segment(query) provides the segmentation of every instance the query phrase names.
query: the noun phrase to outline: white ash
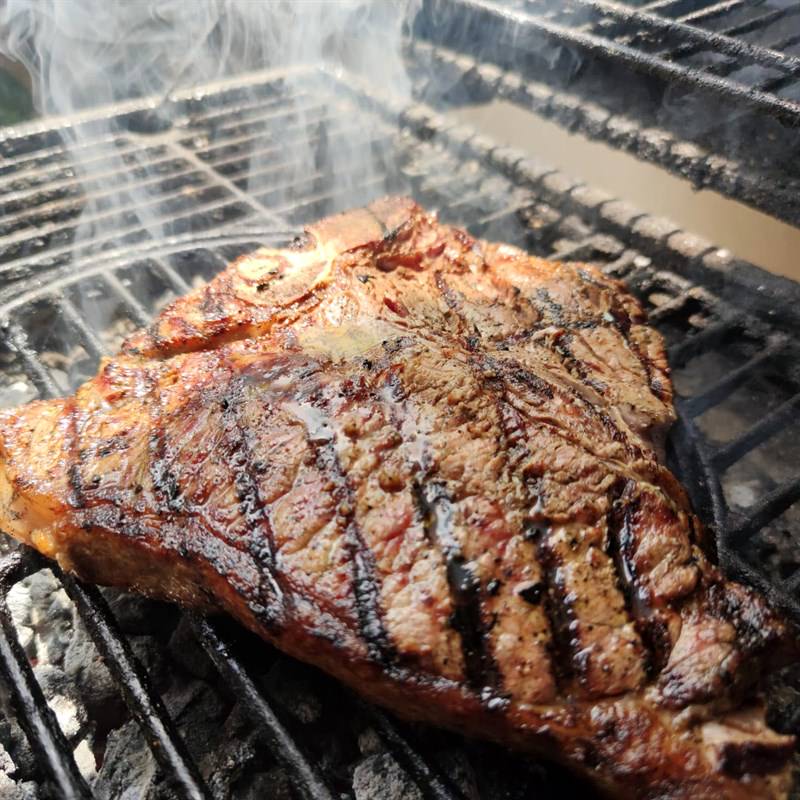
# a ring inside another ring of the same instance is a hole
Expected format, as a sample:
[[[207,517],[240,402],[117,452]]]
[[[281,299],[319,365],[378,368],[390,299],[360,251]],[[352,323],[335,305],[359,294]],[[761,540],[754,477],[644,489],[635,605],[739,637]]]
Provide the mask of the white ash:
[[[14,781],[16,770],[13,761],[4,747],[0,744],[0,797],[4,800],[39,800],[40,794],[37,785],[30,781]]]
[[[353,789],[356,800],[424,800],[421,792],[397,763],[389,754],[370,755],[356,766],[353,778]]]
[[[26,632],[26,646],[36,677],[70,744],[79,769],[97,797],[107,800],[172,800],[176,796],[155,759],[138,724],[132,720],[113,679],[66,594],[48,569],[20,581],[8,597],[18,631]],[[104,590],[104,595],[139,661],[143,664],[215,800],[289,800],[297,797],[294,777],[279,764],[197,642],[186,619],[174,607],[118,591]],[[422,796],[414,781],[393,758],[380,737],[339,686],[311,669],[278,655],[254,638],[244,641],[254,654],[253,665],[259,687],[338,796],[360,800],[416,800]],[[42,766],[17,722],[7,692],[0,682],[0,799],[44,800]],[[468,800],[477,800],[479,781],[461,747],[441,746],[441,736],[426,744],[423,730],[414,728],[410,736],[421,735],[423,750]],[[481,793],[481,798],[517,797],[506,792],[513,779],[493,781],[504,788]]]

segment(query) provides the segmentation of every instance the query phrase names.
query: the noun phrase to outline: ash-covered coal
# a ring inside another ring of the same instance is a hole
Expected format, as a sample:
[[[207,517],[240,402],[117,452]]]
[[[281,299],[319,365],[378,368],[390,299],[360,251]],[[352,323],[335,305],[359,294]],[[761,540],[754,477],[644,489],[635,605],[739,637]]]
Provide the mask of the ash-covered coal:
[[[50,570],[42,570],[13,585],[7,600],[20,639],[33,666],[35,676],[71,747],[79,769],[97,797],[106,800],[169,800],[175,796],[168,777],[160,769],[137,723],[131,719],[116,685],[69,598]],[[175,608],[109,588],[103,591],[121,628],[157,689],[182,739],[215,798],[230,800],[290,799],[297,797],[292,777],[264,745],[247,714],[223,682],[195,638],[188,620]],[[259,641],[243,635],[246,653],[255,664],[260,687],[331,785],[348,798],[421,798],[417,785],[387,751],[382,740],[331,681],[319,679],[315,671],[280,656]],[[0,796],[5,800],[45,800],[50,797],[38,757],[19,726],[8,691],[0,682]],[[443,770],[472,799],[475,780],[464,756],[452,749],[440,757]]]

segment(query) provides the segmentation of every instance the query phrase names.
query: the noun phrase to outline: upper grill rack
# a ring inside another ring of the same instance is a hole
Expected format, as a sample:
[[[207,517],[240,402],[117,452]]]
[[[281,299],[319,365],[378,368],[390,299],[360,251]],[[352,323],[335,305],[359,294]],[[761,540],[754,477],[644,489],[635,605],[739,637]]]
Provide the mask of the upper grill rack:
[[[103,236],[74,238],[95,208],[73,186],[70,163],[55,130],[7,137],[0,191],[26,192],[25,220],[15,244],[40,236],[44,241],[7,257],[8,280],[0,293],[0,310],[4,323],[0,361],[4,366],[3,405],[64,393],[94,373],[98,357],[114,350],[132,327],[145,323],[166,301],[220,270],[229,259],[260,244],[288,242],[302,223],[389,191],[403,190],[479,235],[514,242],[542,256],[596,262],[607,274],[624,279],[650,310],[651,319],[667,339],[679,393],[682,420],[675,437],[676,466],[699,508],[717,525],[722,562],[757,583],[800,618],[800,574],[796,552],[800,475],[792,413],[800,404],[797,346],[787,334],[798,325],[799,287],[737,261],[703,241],[515,152],[499,147],[421,106],[401,110],[379,94],[350,80],[338,87],[346,95],[332,104],[330,93],[289,89],[284,81],[252,78],[252,86],[210,91],[174,101],[184,113],[170,129],[144,134],[130,130],[131,109],[120,115],[112,146],[135,158],[176,165],[172,176],[200,173],[199,184],[184,184],[185,206],[173,207],[173,184],[153,183],[151,226],[124,214],[113,217]],[[179,796],[198,798],[211,796],[144,671],[133,656],[101,593],[55,570]],[[20,646],[4,600],[9,588],[42,564],[32,554],[15,551],[0,566],[0,663],[31,741],[39,747],[46,775],[62,797],[91,797]],[[311,121],[318,153],[345,124],[355,102],[367,107],[370,134],[398,155],[388,163],[382,145],[375,149],[377,167],[343,195],[334,172],[322,162],[317,179],[293,183],[282,152],[273,145],[303,105],[327,109]],[[282,722],[276,709],[257,687],[257,676],[217,624],[195,620],[192,628],[226,682],[266,734],[271,751],[293,771],[301,794],[313,798],[337,797],[337,791]],[[416,779],[425,797],[442,800],[459,796],[449,779],[387,716],[371,710],[373,723],[398,762]],[[197,188],[216,190],[213,217]],[[254,160],[269,183],[243,177]],[[287,176],[278,201],[274,201],[275,174]],[[512,774],[521,787],[529,780],[518,762]],[[167,240],[157,237],[154,220],[166,224]],[[472,760],[475,771],[485,768],[480,758]]]
[[[414,41],[410,48],[435,83],[420,90],[435,96],[446,87],[451,98],[502,96],[572,129],[654,162],[691,181],[698,188],[709,187],[795,225],[800,224],[800,179],[797,128],[800,123],[800,3],[763,0],[670,0],[613,2],[606,0],[520,0],[503,4],[488,0],[429,0],[418,20],[417,32],[435,45]],[[487,61],[509,71],[503,78]]]

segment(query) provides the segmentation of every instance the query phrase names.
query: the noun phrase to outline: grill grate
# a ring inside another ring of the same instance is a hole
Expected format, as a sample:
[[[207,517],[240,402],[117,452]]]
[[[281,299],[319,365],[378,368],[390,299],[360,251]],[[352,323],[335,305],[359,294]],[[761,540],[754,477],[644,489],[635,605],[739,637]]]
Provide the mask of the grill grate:
[[[428,40],[410,44],[420,68],[421,93],[436,96],[445,85],[455,101],[500,95],[575,130],[656,163],[693,182],[697,188],[709,187],[796,225],[800,223],[797,127],[800,123],[800,2],[713,2],[709,0],[677,0],[670,2],[575,0],[559,4],[548,0],[516,0],[510,4],[484,0],[428,0],[416,31]],[[501,75],[487,61],[509,71]]]
[[[120,132],[100,142],[131,167],[127,184],[150,191],[152,218],[167,229],[163,238],[131,214],[137,198],[122,191],[124,208],[103,209],[94,202],[119,175],[102,156],[81,164],[91,179],[83,192],[56,129],[12,132],[4,138],[0,195],[19,206],[5,217],[0,253],[5,280],[0,291],[2,404],[63,394],[94,373],[98,359],[172,298],[222,269],[228,260],[261,244],[289,242],[303,223],[390,191],[405,191],[478,235],[517,243],[542,256],[596,262],[608,274],[625,280],[648,308],[653,321],[666,337],[678,389],[681,420],[673,436],[674,464],[702,514],[715,525],[723,565],[758,584],[800,619],[800,566],[796,557],[800,490],[796,413],[800,398],[797,345],[788,333],[797,329],[800,287],[737,261],[705,242],[511,150],[499,147],[421,106],[399,110],[372,88],[322,75],[344,95],[334,103],[315,79],[304,91],[277,78],[252,77],[250,85],[213,89],[174,100],[178,115],[173,127],[142,133],[132,129],[149,125],[146,107],[126,107],[113,117]],[[204,798],[212,795],[99,590],[83,586],[54,568],[178,797]],[[0,665],[31,741],[37,746],[44,772],[59,797],[91,796],[16,636],[4,599],[12,586],[44,565],[33,554],[15,549],[0,562]],[[272,754],[292,772],[298,794],[310,798],[339,797],[341,790],[261,690],[258,670],[223,625],[191,617],[191,627],[228,688],[248,710]],[[376,165],[344,193],[323,157],[317,178],[292,183],[292,149],[278,146],[290,125],[311,126],[314,151],[323,155],[333,136],[349,136],[355,103],[367,107]],[[416,780],[424,797],[440,799],[460,797],[459,790],[420,743],[391,718],[354,700],[400,765]],[[481,783],[503,782],[545,796],[541,772],[531,775],[529,760],[515,759],[507,770],[497,767],[503,757],[489,747],[461,744]],[[75,236],[99,213],[110,223],[102,234]],[[139,170],[155,165],[157,180]],[[255,161],[255,177],[244,177]]]

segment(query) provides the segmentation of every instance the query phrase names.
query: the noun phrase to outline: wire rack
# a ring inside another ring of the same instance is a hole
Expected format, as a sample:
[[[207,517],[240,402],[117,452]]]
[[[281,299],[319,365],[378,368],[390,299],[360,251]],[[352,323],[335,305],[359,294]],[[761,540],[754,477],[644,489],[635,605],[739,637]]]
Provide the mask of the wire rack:
[[[495,2],[491,0],[429,0],[418,22],[418,33],[429,41],[414,41],[411,46],[433,83],[428,93],[441,92],[441,80],[459,81],[468,89],[462,97],[501,96],[575,130],[656,163],[689,180],[698,188],[709,187],[796,225],[800,223],[797,127],[800,123],[800,3],[764,0],[657,0],[653,2],[593,0]],[[504,69],[505,75],[486,68],[490,61]]]
[[[57,127],[11,131],[2,142],[0,271],[5,277],[0,293],[1,355],[7,403],[65,394],[94,373],[99,358],[115,349],[130,330],[147,322],[166,302],[219,271],[232,258],[259,245],[289,242],[303,223],[390,191],[404,191],[480,236],[513,242],[545,257],[596,262],[607,274],[623,279],[642,300],[667,341],[679,394],[680,422],[672,439],[673,463],[702,515],[714,526],[723,566],[755,583],[800,620],[800,566],[796,554],[800,468],[795,445],[800,389],[796,341],[800,287],[733,259],[709,243],[509,149],[502,148],[422,106],[403,109],[371,87],[323,73],[325,91],[320,91],[317,72],[307,90],[280,77],[259,77],[178,97],[172,126],[155,125],[148,105],[128,105],[106,113],[120,124],[82,162],[78,177]],[[209,798],[210,792],[100,591],[84,586],[52,565],[178,797]],[[56,797],[92,796],[18,641],[5,599],[10,587],[44,565],[35,555],[20,548],[0,562],[0,668]],[[300,735],[290,732],[273,703],[262,693],[253,667],[217,622],[191,617],[192,629],[223,681],[248,710],[274,756],[292,772],[298,793],[308,799],[340,796]],[[351,123],[355,102],[374,123],[361,128],[380,168],[364,174],[344,195],[334,170],[321,159],[318,174],[302,183],[292,183],[292,148],[282,145],[293,126],[306,130],[322,153],[336,135],[359,138]],[[460,792],[405,729],[384,713],[361,704],[391,753],[429,799],[457,798]],[[122,200],[106,208],[102,199],[117,180],[123,185]],[[106,223],[95,237],[83,232],[100,218]],[[752,495],[747,503],[740,497],[743,483]]]

